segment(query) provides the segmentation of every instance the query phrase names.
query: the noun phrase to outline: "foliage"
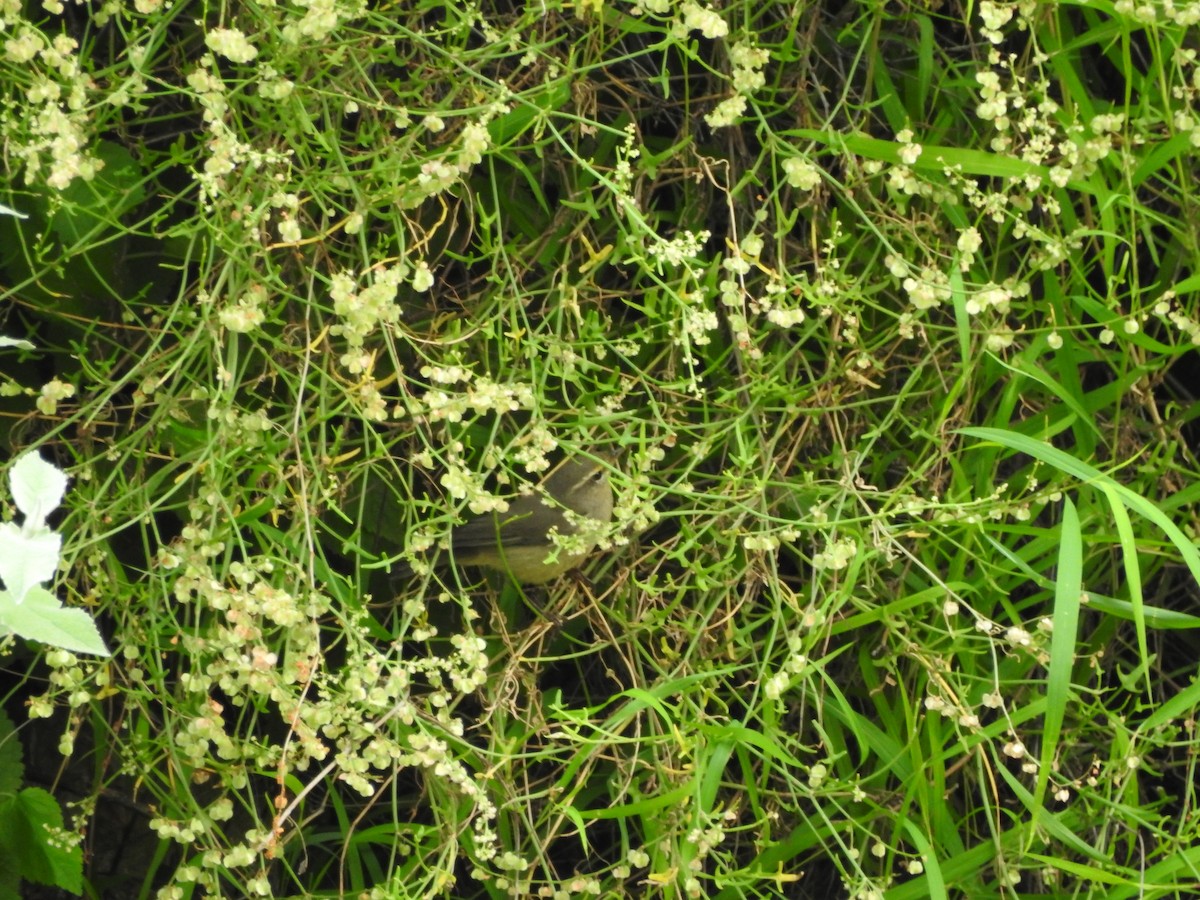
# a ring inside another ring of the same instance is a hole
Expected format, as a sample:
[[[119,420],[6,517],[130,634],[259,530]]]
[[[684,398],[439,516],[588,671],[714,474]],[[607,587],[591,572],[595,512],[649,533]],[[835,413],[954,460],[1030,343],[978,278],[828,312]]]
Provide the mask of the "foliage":
[[[0,898],[7,900],[21,897],[21,880],[59,887],[74,894],[81,893],[83,868],[81,851],[71,834],[64,830],[62,812],[56,799],[43,788],[21,787],[23,768],[20,746],[11,720],[0,710]]]
[[[0,294],[14,309],[0,329],[37,347],[3,346],[6,446],[41,449],[73,477],[61,523],[65,605],[94,612],[115,653],[109,662],[61,650],[12,659],[10,693],[38,724],[61,729],[64,761],[89,772],[93,802],[121,795],[162,844],[129,865],[129,883],[158,896],[850,896],[1190,896],[1200,855],[1194,804],[1197,534],[1196,344],[1200,344],[1194,147],[1200,142],[1193,8],[1170,4],[802,5],[656,0],[515,4],[383,3],[67,6],[1,7],[0,130],[13,179],[0,204],[27,217],[0,216]],[[455,523],[512,500],[567,454],[613,459],[614,523],[585,575],[524,594],[438,563]]]
[[[61,537],[46,525],[46,517],[60,504],[68,480],[61,471],[35,454],[26,454],[15,462],[9,472],[14,503],[26,518],[20,528],[12,523],[0,523],[0,578],[8,589],[0,591],[0,636],[17,635],[68,650],[107,656],[108,652],[92,620],[81,610],[63,608],[60,602],[40,584],[54,577],[60,557]]]

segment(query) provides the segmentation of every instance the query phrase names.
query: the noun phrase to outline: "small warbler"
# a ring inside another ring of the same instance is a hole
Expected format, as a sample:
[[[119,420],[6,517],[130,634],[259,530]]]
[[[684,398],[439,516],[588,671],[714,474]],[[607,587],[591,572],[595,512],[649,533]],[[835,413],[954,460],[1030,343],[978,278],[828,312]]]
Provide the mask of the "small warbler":
[[[611,522],[614,499],[607,471],[608,460],[567,459],[548,474],[533,494],[519,497],[510,503],[507,511],[482,515],[454,528],[451,533],[452,559],[457,565],[482,566],[502,571],[519,584],[540,584],[550,581],[577,565],[596,546],[587,523],[581,523],[580,517],[602,523]],[[587,530],[586,546],[571,552],[557,547],[551,537],[553,532],[564,537],[577,534],[582,530]]]

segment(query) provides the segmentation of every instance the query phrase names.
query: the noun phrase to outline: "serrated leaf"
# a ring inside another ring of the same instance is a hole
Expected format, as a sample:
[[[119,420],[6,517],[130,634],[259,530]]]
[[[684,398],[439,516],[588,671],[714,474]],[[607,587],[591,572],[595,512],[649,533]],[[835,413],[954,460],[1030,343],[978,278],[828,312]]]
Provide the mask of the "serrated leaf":
[[[17,506],[26,517],[25,528],[35,528],[43,526],[47,517],[60,503],[65,492],[68,480],[66,474],[33,451],[21,456],[12,466],[9,475],[13,499]]]
[[[5,833],[5,841],[10,853],[15,853],[19,876],[27,880],[59,887],[78,895],[82,889],[82,849],[77,845],[69,849],[52,844],[47,828],[61,829],[63,825],[62,810],[52,795],[40,788],[24,788],[0,813],[0,827]]]
[[[23,603],[0,606],[0,632],[7,631],[25,638],[69,650],[103,656],[110,655],[94,622],[83,610],[64,608],[55,597],[43,588],[35,587],[29,591]]]
[[[62,542],[61,535],[44,528],[34,529],[20,528],[12,523],[1,523],[0,528],[0,577],[14,604],[21,604],[32,588],[51,579],[54,575],[58,565]]]

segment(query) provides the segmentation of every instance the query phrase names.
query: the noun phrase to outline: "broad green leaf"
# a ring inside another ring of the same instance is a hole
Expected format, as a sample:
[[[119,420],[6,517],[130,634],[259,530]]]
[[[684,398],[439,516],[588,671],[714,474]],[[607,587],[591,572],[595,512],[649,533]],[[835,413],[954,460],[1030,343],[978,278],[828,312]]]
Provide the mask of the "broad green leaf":
[[[9,632],[25,638],[72,651],[108,656],[109,652],[93,620],[84,610],[64,608],[53,594],[40,587],[36,587],[28,592],[24,601],[19,604],[0,604],[0,633]],[[1,602],[6,595],[0,595]]]

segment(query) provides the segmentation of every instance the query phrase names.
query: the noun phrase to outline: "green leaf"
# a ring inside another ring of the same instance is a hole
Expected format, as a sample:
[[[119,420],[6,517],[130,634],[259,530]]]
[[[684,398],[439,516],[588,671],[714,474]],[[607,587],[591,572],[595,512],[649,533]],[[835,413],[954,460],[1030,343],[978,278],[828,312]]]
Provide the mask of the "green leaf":
[[[50,226],[68,248],[75,248],[95,241],[98,234],[120,227],[120,217],[145,200],[146,193],[141,167],[126,148],[111,142],[101,142],[96,149],[96,156],[105,164],[92,180],[75,179],[59,193],[63,203],[50,219]]]
[[[62,811],[54,797],[46,791],[39,788],[26,788],[0,806],[0,855],[15,863],[15,871],[21,878],[43,884],[56,886],[76,894],[82,892],[82,851],[78,845],[66,848],[51,842],[48,829],[63,829]]]
[[[1064,497],[1060,533],[1061,538],[1058,559],[1050,659],[1047,675],[1047,704],[1043,727],[1041,756],[1033,803],[1040,808],[1043,804],[1050,774],[1059,751],[1059,743],[1068,705],[1073,695],[1071,681],[1075,660],[1082,588],[1083,542],[1078,514],[1070,499]]]
[[[94,622],[88,614],[82,610],[64,608],[55,596],[43,588],[36,587],[28,591],[20,604],[4,603],[10,599],[7,592],[0,593],[0,633],[8,632],[67,650],[105,656],[110,654]]]
[[[1106,496],[1119,498],[1124,505],[1159,526],[1172,542],[1195,579],[1200,584],[1200,551],[1173,521],[1152,501],[1136,493],[1118,482],[1109,475],[1057,448],[1031,437],[998,428],[969,427],[960,429],[958,433],[996,443],[1034,457],[1087,484],[1092,484],[1104,490]]]
[[[513,98],[511,111],[500,116],[488,123],[488,131],[493,144],[499,147],[508,146],[538,121],[563,107],[570,99],[570,83],[565,79],[559,79],[533,91],[528,91]]]

